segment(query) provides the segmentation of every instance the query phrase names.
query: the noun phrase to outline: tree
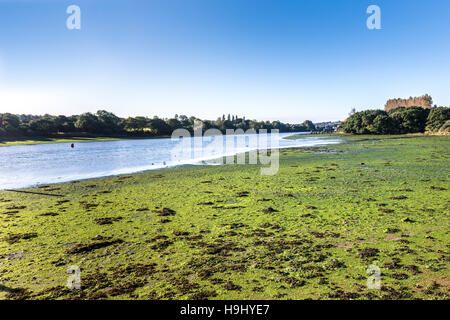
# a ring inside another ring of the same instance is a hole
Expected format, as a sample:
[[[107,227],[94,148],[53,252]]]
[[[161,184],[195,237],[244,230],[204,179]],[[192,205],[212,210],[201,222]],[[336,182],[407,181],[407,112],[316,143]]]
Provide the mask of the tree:
[[[7,130],[9,126],[10,127],[16,128],[19,127],[20,120],[19,117],[13,114],[7,113],[2,113],[4,114],[0,114],[0,126],[5,127]]]
[[[389,118],[388,114],[382,110],[364,110],[366,111],[357,112],[348,117],[341,126],[344,132],[348,133],[359,134],[375,134],[386,133],[389,131],[387,127],[385,131],[383,127],[389,125],[389,121],[385,118]]]
[[[391,133],[395,130],[394,121],[386,114],[378,114],[373,120],[372,124],[368,126],[368,131],[373,134],[386,134]]]
[[[169,125],[163,120],[158,118],[150,120],[149,122],[149,126],[154,134],[157,135],[170,135],[171,133],[171,129]]]
[[[173,119],[168,119],[166,122],[169,127],[170,127],[171,131],[175,130],[176,129],[181,128],[182,126],[181,122],[177,119],[175,118],[171,118]]]
[[[312,121],[308,120],[305,120],[302,124],[302,126],[304,126],[307,132],[308,131],[314,131],[315,129],[315,127]]]
[[[430,110],[419,107],[399,107],[386,112],[382,110],[367,110],[354,113],[344,121],[340,128],[346,133],[361,134],[382,134],[405,133],[409,133],[424,132],[425,126],[428,122]],[[435,117],[441,119],[440,115]],[[439,119],[438,124],[441,123]]]
[[[439,132],[444,133],[450,133],[450,120],[447,120],[442,126],[439,130]]]
[[[151,120],[145,117],[137,116],[139,117],[129,117],[121,121],[120,124],[124,129],[128,131],[132,131],[143,132],[145,128],[148,128]]]
[[[359,134],[364,133],[364,129],[362,123],[363,123],[362,118],[362,112],[356,112],[346,119],[341,125],[342,130],[346,133]]]
[[[146,117],[129,117],[125,119],[121,119],[113,113],[105,110],[98,110],[95,114],[87,112],[80,115],[66,116],[62,115],[54,116],[46,114],[42,116],[32,115],[16,115],[8,113],[0,114],[0,134],[4,134],[9,136],[34,135],[48,135],[60,132],[64,133],[81,132],[92,134],[117,135],[127,133],[141,135],[151,134],[157,136],[170,135],[175,129],[184,128],[192,132],[194,129],[194,123],[200,120],[203,124],[203,130],[211,128],[215,128],[224,132],[228,129],[242,129],[245,131],[249,129],[259,130],[264,129],[270,130],[277,129],[281,132],[315,130],[314,124],[310,121],[305,121],[303,125],[297,124],[287,124],[280,121],[267,121],[245,120],[245,117],[240,118],[236,115],[223,115],[215,121],[207,120],[202,120],[192,116],[188,118],[186,115],[175,115],[175,117],[170,119],[161,119],[156,116],[150,119]],[[377,126],[381,127],[381,123]]]
[[[448,107],[437,107],[431,109],[427,119],[426,126],[426,131],[433,132],[437,132],[443,126],[446,121],[450,120],[450,108]]]
[[[110,112],[103,110],[98,110],[96,114],[98,120],[100,124],[100,129],[103,133],[110,134],[118,133],[120,130],[119,122],[120,124],[121,119],[114,114]]]
[[[101,124],[97,117],[93,114],[88,112],[83,114],[79,115],[77,121],[75,122],[75,126],[79,131],[89,133],[100,133],[102,128]]]
[[[64,116],[65,115],[59,115],[61,116],[53,117],[52,119],[55,125],[58,132],[71,132],[75,131],[75,127],[73,118]]]
[[[389,111],[389,115],[394,121],[397,125],[399,129],[399,133],[411,133],[424,132],[427,120],[428,115],[430,110],[419,107],[409,107],[405,108],[401,107]]]
[[[29,125],[31,129],[39,134],[45,135],[49,135],[54,133],[58,131],[57,127],[55,122],[49,119],[43,118],[40,119],[32,120]]]

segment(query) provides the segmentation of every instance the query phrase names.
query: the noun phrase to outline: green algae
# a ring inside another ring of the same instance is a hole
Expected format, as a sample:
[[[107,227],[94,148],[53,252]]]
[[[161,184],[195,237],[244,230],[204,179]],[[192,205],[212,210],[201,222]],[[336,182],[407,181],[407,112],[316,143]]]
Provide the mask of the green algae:
[[[258,165],[191,166],[18,190],[0,192],[0,299],[344,299],[449,299],[449,168],[450,138],[429,136],[345,136],[346,143],[336,145],[280,150],[280,168],[275,176],[262,176]],[[367,289],[368,265],[377,265],[381,270],[381,290]],[[74,265],[81,269],[81,289],[66,288],[68,266]]]

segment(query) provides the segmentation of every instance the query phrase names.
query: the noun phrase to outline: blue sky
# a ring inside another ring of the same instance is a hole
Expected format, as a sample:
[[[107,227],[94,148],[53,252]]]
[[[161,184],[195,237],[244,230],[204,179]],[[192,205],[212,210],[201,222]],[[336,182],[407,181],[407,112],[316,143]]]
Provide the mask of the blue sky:
[[[0,0],[0,112],[43,114],[72,114],[107,109],[121,116],[135,115],[171,117],[175,114],[195,115],[201,118],[214,119],[223,114],[236,114],[261,120],[279,120],[293,123],[309,119],[316,121],[345,119],[350,109],[382,108],[388,98],[430,94],[437,105],[450,105],[450,0],[417,1],[413,0],[366,1],[362,0],[155,0],[137,1],[71,0]],[[66,25],[66,7],[76,3],[81,9],[81,30],[67,30]],[[381,7],[381,30],[368,30],[366,26],[367,8],[371,3]]]

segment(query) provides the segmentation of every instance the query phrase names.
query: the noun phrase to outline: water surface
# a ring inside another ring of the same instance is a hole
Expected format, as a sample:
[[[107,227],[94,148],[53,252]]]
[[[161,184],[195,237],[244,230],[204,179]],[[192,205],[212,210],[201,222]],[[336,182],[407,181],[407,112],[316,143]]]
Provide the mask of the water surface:
[[[160,139],[144,139],[109,141],[87,142],[75,142],[75,148],[71,148],[69,143],[56,143],[0,147],[0,190],[22,188],[44,184],[64,182],[76,180],[137,172],[177,166],[185,164],[206,164],[206,160],[250,150],[256,147],[252,145],[246,144],[227,150],[208,148],[202,148],[203,152],[195,150],[189,155],[173,157],[174,147],[180,143],[167,138]],[[303,139],[291,140],[282,138],[297,133],[280,133],[277,139],[280,148],[314,146],[324,144],[340,143],[339,139],[324,139],[324,137],[307,135]],[[222,137],[199,138],[188,138],[193,142],[197,139],[201,139],[204,147]]]

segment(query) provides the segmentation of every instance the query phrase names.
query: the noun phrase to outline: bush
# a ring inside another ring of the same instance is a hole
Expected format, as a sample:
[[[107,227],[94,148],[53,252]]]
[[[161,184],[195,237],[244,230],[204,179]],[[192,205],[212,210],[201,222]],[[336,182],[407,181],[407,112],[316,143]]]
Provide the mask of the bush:
[[[426,131],[432,132],[436,132],[442,128],[444,124],[450,120],[450,108],[448,107],[436,107],[438,108],[433,108],[431,109],[427,119]]]
[[[450,133],[450,120],[447,120],[439,130],[440,133]]]

